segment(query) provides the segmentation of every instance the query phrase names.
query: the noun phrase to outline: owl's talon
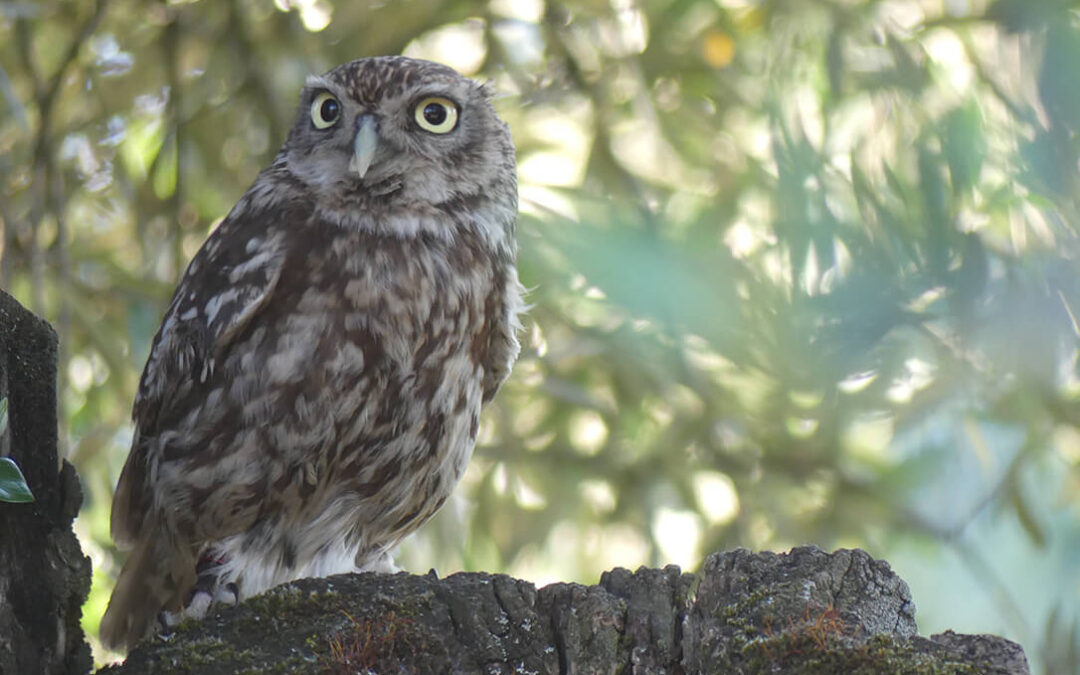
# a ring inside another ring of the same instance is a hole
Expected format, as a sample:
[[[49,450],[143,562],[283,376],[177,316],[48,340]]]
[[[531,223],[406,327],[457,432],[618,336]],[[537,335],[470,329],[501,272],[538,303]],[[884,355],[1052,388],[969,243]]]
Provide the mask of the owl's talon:
[[[402,570],[397,566],[391,554],[387,551],[383,551],[373,558],[358,566],[356,571],[360,572],[364,572],[368,571],[385,574],[393,574]]]
[[[169,639],[173,633],[173,629],[179,622],[176,614],[168,611],[162,611],[157,614],[158,632],[158,636],[163,639]]]
[[[239,590],[238,585],[234,582],[230,582],[226,584],[219,590],[217,598],[218,602],[227,603],[234,606],[238,605],[240,600],[239,595]]]
[[[182,614],[183,618],[201,619],[205,617],[214,600],[214,596],[204,588],[196,587],[192,592],[188,603],[184,608]]]

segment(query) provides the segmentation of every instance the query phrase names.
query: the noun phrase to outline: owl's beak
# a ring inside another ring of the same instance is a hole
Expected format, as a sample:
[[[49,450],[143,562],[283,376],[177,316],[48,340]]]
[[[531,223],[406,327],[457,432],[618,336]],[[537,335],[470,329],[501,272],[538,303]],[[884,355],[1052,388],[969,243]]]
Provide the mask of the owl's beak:
[[[356,133],[354,139],[353,149],[354,153],[350,160],[349,166],[350,170],[355,171],[360,178],[364,177],[368,170],[376,152],[378,141],[376,120],[372,114],[362,114],[356,118]]]

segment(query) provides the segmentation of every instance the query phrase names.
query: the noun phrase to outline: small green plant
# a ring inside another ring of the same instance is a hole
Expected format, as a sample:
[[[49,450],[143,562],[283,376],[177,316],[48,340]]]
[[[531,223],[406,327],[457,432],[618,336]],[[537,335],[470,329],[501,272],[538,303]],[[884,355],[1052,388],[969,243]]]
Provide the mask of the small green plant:
[[[18,465],[10,457],[1,457],[0,462],[0,502],[18,503],[34,502],[34,497]],[[0,399],[0,436],[6,433],[8,420],[7,413],[7,397]]]

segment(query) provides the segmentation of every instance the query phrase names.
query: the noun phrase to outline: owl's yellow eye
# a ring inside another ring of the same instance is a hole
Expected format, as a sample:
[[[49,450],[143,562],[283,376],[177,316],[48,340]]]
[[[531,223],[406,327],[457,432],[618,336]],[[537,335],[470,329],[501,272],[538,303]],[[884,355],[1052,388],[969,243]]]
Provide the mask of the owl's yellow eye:
[[[453,131],[457,124],[458,116],[458,107],[454,102],[442,97],[429,97],[420,101],[415,108],[414,117],[420,128],[435,134],[445,134]]]
[[[341,115],[341,105],[337,98],[328,92],[324,92],[317,95],[313,101],[311,107],[311,119],[316,128],[321,129],[325,129],[332,126],[337,122]]]

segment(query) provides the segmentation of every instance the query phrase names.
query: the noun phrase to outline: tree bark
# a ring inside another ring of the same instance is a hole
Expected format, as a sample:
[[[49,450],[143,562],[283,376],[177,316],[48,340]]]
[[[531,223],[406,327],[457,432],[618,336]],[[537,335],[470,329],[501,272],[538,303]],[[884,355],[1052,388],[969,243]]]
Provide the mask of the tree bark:
[[[81,503],[81,491],[73,466],[58,458],[56,384],[57,337],[49,324],[30,313],[9,295],[0,290],[0,397],[8,400],[8,425],[0,440],[0,456],[9,456],[18,464],[36,501],[18,504],[0,502],[0,673],[19,674],[87,673],[92,667],[91,655],[80,624],[81,608],[90,588],[90,561],[83,554],[71,526]]]

